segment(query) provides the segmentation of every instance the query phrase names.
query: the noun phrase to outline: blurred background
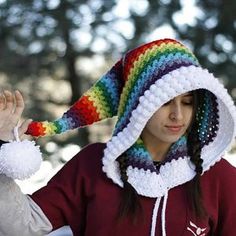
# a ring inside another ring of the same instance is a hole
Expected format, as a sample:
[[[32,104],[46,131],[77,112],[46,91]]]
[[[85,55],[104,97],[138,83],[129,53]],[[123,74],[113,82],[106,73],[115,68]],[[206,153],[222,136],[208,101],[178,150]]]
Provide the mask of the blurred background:
[[[236,101],[236,16],[236,0],[120,0],[31,0],[0,0],[0,83],[1,89],[18,89],[23,92],[26,103],[24,117],[31,118],[35,120],[53,120],[61,116],[66,109],[74,102],[98,79],[128,50],[151,40],[170,37],[180,40],[194,51],[201,64],[215,74],[225,85]],[[48,138],[39,138],[37,141],[41,146],[45,159],[40,170],[30,180],[19,182],[23,192],[30,193],[44,185],[51,176],[63,166],[82,147],[90,142],[100,141],[105,142],[109,139],[115,120],[110,119],[90,127],[72,131],[68,133]],[[234,156],[234,148],[228,155]]]

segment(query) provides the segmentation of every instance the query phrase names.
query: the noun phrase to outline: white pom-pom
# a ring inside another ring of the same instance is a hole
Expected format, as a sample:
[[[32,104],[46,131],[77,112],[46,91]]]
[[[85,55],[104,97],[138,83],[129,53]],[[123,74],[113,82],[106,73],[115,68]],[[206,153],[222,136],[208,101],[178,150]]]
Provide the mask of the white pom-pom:
[[[22,180],[28,178],[36,172],[40,167],[42,160],[42,154],[39,147],[34,144],[37,144],[33,141],[26,140],[20,141],[18,130],[19,126],[16,126],[13,131],[14,136],[17,141],[11,141],[2,145],[0,151],[0,173],[5,175],[11,178],[16,179]]]
[[[39,146],[36,146],[34,141],[24,140],[22,141],[12,141],[8,143],[2,145],[0,151],[0,173],[4,174],[9,177],[16,179],[22,180],[28,178],[34,174],[40,167],[42,160],[42,155],[40,151]]]

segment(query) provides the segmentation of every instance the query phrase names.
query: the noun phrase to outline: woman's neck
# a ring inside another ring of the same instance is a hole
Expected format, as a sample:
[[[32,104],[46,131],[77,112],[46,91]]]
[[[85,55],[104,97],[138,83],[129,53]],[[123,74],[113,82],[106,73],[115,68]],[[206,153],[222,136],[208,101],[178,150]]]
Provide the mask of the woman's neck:
[[[143,132],[141,136],[142,140],[143,140],[144,144],[151,156],[154,162],[155,161],[163,161],[165,158],[168,152],[171,145],[170,143],[163,142],[158,139],[157,139],[151,135],[150,136],[147,132]]]

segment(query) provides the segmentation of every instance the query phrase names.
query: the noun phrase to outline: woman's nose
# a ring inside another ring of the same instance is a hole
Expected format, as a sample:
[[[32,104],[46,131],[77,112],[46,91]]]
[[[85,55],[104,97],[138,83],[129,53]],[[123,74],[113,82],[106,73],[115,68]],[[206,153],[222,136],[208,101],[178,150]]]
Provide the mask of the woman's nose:
[[[180,104],[173,104],[170,109],[170,119],[172,120],[176,120],[176,121],[184,119],[183,118],[183,112]]]

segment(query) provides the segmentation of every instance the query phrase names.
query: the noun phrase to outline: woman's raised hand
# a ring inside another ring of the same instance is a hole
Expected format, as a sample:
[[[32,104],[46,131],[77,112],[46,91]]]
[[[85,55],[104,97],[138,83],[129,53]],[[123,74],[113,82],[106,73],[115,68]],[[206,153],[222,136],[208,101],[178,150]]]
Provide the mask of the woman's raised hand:
[[[22,95],[19,91],[11,92],[7,90],[6,90],[1,94],[0,95],[0,140],[4,141],[15,140],[14,136],[13,131],[16,126],[19,126],[18,130],[19,136],[20,137],[27,131],[28,125],[33,121],[30,119],[28,119],[22,122],[21,121],[21,117],[25,106],[24,104],[24,100]]]

